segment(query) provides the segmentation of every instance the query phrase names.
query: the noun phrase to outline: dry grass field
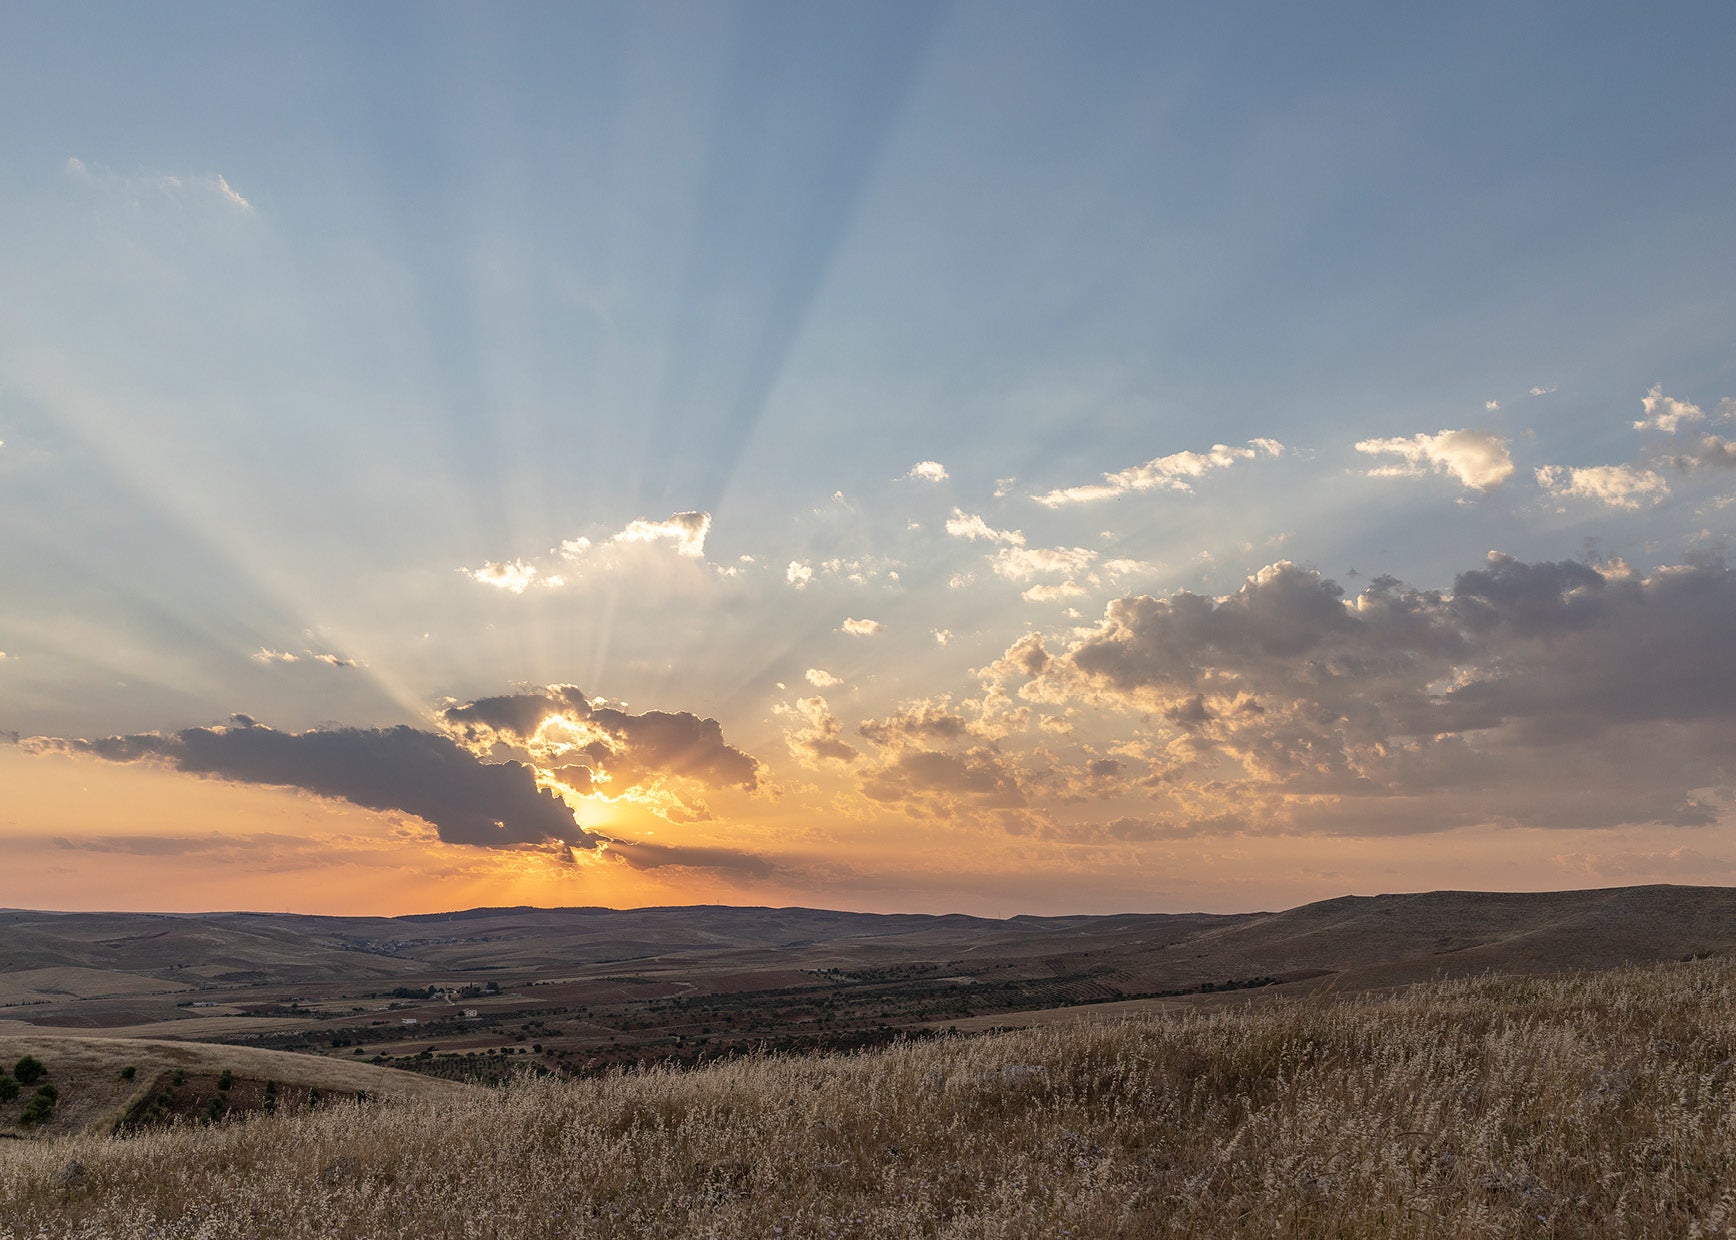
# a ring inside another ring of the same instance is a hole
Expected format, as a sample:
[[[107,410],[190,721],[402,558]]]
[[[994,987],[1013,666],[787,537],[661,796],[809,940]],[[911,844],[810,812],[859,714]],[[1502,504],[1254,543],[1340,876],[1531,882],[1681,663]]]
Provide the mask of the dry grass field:
[[[658,1069],[382,1106],[345,1106],[111,1139],[89,1135],[10,1144],[0,1152],[0,1234],[9,1237],[308,1237],[889,1237],[1413,1236],[1680,1237],[1728,1235],[1736,1205],[1736,963],[1710,961],[1552,977],[1486,977],[1419,985],[1396,996],[1280,1001],[909,1044],[853,1056],[743,1059],[689,1072]]]

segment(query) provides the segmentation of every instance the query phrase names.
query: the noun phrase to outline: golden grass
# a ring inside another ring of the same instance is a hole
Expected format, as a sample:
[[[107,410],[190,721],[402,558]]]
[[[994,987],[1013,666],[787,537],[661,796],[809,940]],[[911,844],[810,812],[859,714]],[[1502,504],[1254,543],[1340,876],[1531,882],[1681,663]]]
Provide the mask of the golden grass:
[[[348,1107],[121,1139],[67,1138],[0,1149],[0,1234],[9,1237],[500,1237],[880,1237],[1417,1236],[1677,1237],[1726,1234],[1736,1203],[1736,964],[1700,963],[1555,978],[1486,978],[1419,987],[1397,998],[1286,1002],[1109,1024],[1079,1023],[832,1058],[738,1061],[688,1073],[659,1070],[583,1082],[526,1082],[503,1092],[382,1107]]]

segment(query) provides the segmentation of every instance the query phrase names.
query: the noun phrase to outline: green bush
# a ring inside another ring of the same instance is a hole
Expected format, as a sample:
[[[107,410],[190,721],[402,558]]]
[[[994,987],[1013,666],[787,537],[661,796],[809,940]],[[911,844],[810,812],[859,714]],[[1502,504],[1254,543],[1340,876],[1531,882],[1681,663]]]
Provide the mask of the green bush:
[[[217,1089],[221,1091],[226,1091],[230,1089],[235,1081],[231,1070],[226,1069],[221,1072],[217,1081]]]
[[[10,1101],[16,1099],[20,1092],[19,1082],[9,1074],[0,1073],[0,1101]]]
[[[50,1083],[39,1087],[25,1108],[20,1118],[21,1123],[27,1126],[45,1121],[52,1113],[59,1094],[56,1087]]]
[[[12,1070],[12,1074],[20,1084],[25,1085],[35,1084],[46,1075],[46,1068],[39,1060],[27,1054],[18,1060]]]
[[[136,1075],[136,1066],[129,1065],[121,1069],[120,1074],[120,1079],[130,1081],[134,1079]]]

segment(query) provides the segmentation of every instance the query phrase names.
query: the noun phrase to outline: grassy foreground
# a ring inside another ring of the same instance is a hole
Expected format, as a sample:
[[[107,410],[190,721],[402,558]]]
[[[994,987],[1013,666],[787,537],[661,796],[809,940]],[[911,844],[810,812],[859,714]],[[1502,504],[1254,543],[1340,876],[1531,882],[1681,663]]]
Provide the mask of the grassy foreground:
[[[651,1071],[580,1082],[533,1082],[477,1096],[278,1115],[123,1138],[72,1137],[0,1147],[0,1234],[9,1237],[649,1237],[1656,1236],[1728,1235],[1736,1191],[1736,964],[1713,961],[1558,978],[1489,978],[1419,987],[1395,999],[1281,1003],[1127,1023],[1060,1026],[831,1058],[742,1060],[692,1072]]]

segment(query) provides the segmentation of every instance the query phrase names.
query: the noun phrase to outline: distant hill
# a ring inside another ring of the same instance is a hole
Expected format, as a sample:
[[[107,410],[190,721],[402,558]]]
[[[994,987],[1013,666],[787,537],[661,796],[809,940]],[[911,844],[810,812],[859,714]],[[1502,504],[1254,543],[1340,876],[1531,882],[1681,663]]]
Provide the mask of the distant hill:
[[[1012,1021],[1018,1014],[1084,1004],[1218,1002],[1220,996],[1370,989],[1482,973],[1543,973],[1662,962],[1736,952],[1736,889],[1676,885],[1542,893],[1441,892],[1338,898],[1279,912],[990,918],[705,905],[638,909],[511,907],[384,919],[261,913],[157,914],[0,911],[0,1024],[217,1040],[267,1036],[383,1047],[382,1025],[403,1025],[398,1054],[421,1039],[483,1051],[526,1040],[524,1023],[550,1008],[591,1014],[543,1041],[548,1055],[662,1054],[706,1044],[751,1045],[792,1032],[820,1045],[839,1034]],[[453,1000],[459,989],[483,1006],[468,1018]],[[451,1020],[482,1021],[495,1041]],[[419,1031],[431,1022],[444,1032],[438,1040]]]

